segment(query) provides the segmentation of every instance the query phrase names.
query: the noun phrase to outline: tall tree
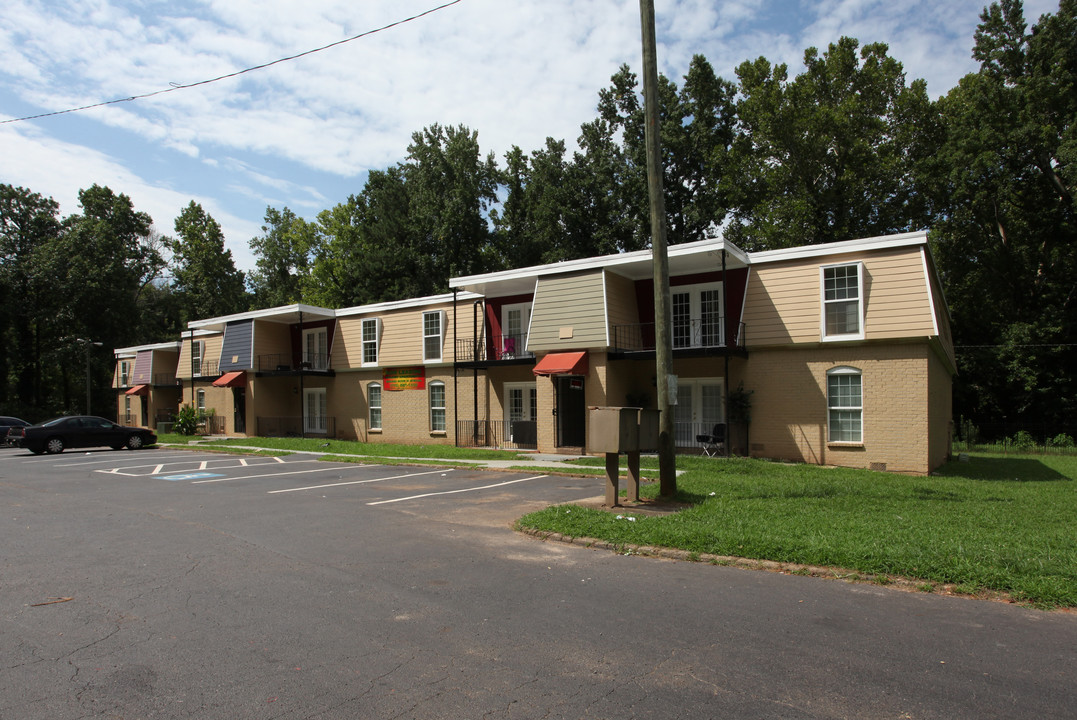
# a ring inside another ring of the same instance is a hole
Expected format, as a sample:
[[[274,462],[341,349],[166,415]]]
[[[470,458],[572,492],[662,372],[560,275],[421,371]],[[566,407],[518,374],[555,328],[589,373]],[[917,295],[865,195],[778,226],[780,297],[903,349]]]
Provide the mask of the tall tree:
[[[248,279],[254,296],[254,306],[263,308],[287,305],[302,301],[302,289],[310,271],[310,254],[316,232],[314,226],[286,207],[282,210],[267,207],[261,236],[251,239],[250,245],[256,257],[255,268]]]
[[[927,207],[912,180],[918,164],[933,156],[941,139],[936,112],[926,94],[926,84],[920,79],[907,86],[901,63],[888,56],[886,44],[873,43],[858,50],[858,41],[844,36],[821,56],[814,47],[804,53],[805,72],[790,81],[786,65],[772,66],[764,57],[739,65],[738,131],[723,184],[736,208],[725,236],[747,249],[756,250],[833,241],[924,228],[928,223]]]
[[[199,204],[192,200],[176,219],[174,225],[177,237],[165,239],[164,244],[172,254],[171,266],[174,290],[181,297],[185,320],[227,315],[247,309],[248,305],[243,273],[236,269],[231,252],[224,247],[224,236],[220,226]]]
[[[1050,427],[1070,427],[1077,408],[1077,307],[1077,284],[1077,206],[1073,197],[1077,173],[1077,0],[1062,0],[1057,13],[1045,16],[1028,32],[1020,0],[1003,0],[984,9],[976,35],[974,57],[982,64],[979,72],[966,76],[941,102],[947,134],[934,191],[941,213],[933,236],[954,320],[961,372],[955,392],[957,412],[984,425],[1000,422],[1044,422]]]

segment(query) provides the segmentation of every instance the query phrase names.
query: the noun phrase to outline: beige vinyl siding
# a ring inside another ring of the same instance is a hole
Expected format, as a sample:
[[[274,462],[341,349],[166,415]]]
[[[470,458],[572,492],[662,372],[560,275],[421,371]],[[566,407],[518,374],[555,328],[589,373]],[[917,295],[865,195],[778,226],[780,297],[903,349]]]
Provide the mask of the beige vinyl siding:
[[[362,322],[366,319],[371,319],[377,316],[350,316],[338,319],[331,355],[331,367],[338,371],[349,369],[358,368],[362,365]],[[379,341],[379,363],[381,359],[380,354],[380,338]]]
[[[622,325],[636,325],[640,322],[634,281],[614,273],[606,272],[606,302],[610,327]]]
[[[195,337],[194,342],[204,342],[202,358],[204,364],[208,361],[219,363],[223,340],[223,335],[219,333],[212,335]],[[179,358],[176,375],[177,378],[191,378],[191,340],[189,336],[183,338]],[[203,373],[203,377],[208,376]]]
[[[379,366],[403,366],[424,364],[423,346],[423,315],[427,312],[443,311],[443,339],[440,363],[452,363],[454,343],[452,302],[433,305],[388,312],[376,316],[382,318],[382,330],[379,349]],[[348,343],[348,356],[350,365],[355,368],[361,364],[361,346],[360,323],[356,322],[353,330],[354,336]]]
[[[285,363],[291,363],[292,342],[289,324],[259,320],[255,320],[253,343],[253,364],[256,371],[260,368],[260,358],[271,355],[286,355]]]
[[[754,266],[747,289],[744,317],[748,346],[765,346],[795,343],[817,343],[821,340],[820,267],[858,262],[864,263],[864,287],[861,291],[865,301],[865,338],[869,340],[934,336],[931,303],[919,248],[904,248],[886,252],[853,254]]]
[[[554,350],[606,348],[606,314],[604,298],[604,271],[598,270],[562,276],[539,279],[535,294],[528,345],[528,351],[542,353]],[[570,327],[572,338],[561,338],[561,331]]]

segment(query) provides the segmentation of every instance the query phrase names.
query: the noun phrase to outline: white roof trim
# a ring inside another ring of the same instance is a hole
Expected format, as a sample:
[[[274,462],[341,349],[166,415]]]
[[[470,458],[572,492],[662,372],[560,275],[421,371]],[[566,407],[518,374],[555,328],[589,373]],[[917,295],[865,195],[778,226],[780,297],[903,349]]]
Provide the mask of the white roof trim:
[[[300,312],[325,318],[335,317],[336,310],[302,304],[289,305],[228,315],[191,321],[186,325],[190,329],[202,328],[208,326],[251,319],[266,319]]]
[[[135,356],[139,351],[154,350],[180,350],[181,346],[181,341],[174,341],[172,342],[167,342],[134,346],[114,349],[114,354],[116,357],[125,356]]]
[[[923,230],[913,232],[813,245],[802,246],[750,253],[748,255],[751,264],[784,261],[891,248],[926,245],[928,232]]]
[[[576,271],[613,268],[623,265],[652,261],[653,255],[652,249],[571,260],[548,264],[497,272],[452,278],[449,282],[450,287],[463,287],[467,285],[522,279],[546,275],[568,273]],[[710,238],[704,240],[667,246],[667,254],[669,258],[724,251],[747,264],[750,256],[738,247],[720,238]]]
[[[454,293],[448,293],[439,295],[395,301],[390,301],[346,308],[336,311],[336,317],[342,317],[361,315],[366,315],[424,306],[442,304],[453,301]],[[457,300],[472,301],[480,299],[484,296],[468,291],[456,293]]]

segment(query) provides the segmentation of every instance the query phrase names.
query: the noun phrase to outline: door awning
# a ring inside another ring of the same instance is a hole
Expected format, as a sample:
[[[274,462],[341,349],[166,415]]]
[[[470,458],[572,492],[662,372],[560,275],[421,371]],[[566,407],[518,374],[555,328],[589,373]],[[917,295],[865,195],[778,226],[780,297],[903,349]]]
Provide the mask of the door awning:
[[[551,353],[542,358],[533,369],[533,373],[537,376],[566,375],[586,375],[588,368],[587,351],[574,352]]]
[[[213,381],[212,385],[218,387],[244,387],[246,384],[246,375],[245,371],[227,372],[220,377]]]
[[[140,385],[136,385],[125,391],[125,395],[136,395],[143,396],[148,395],[149,391],[149,386],[144,384]]]

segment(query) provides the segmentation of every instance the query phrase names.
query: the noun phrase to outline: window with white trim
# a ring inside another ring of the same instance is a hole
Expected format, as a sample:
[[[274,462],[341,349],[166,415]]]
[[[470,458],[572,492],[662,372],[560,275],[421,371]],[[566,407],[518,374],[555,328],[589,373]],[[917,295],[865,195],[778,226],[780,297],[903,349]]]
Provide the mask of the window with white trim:
[[[369,429],[382,429],[382,388],[381,384],[374,382],[368,384],[369,427]]]
[[[857,263],[821,267],[822,315],[822,339],[862,339],[864,334],[863,271],[863,263]]]
[[[204,412],[206,408],[206,395],[205,390],[199,389],[196,393],[196,407],[199,412]]]
[[[442,432],[446,431],[446,410],[445,405],[446,391],[445,384],[440,381],[435,381],[428,384],[429,391],[430,413],[430,429],[434,432]]]
[[[863,434],[862,374],[860,370],[850,367],[838,367],[827,371],[828,433],[828,441],[834,443],[863,443]]]
[[[125,421],[130,423],[131,411],[131,400],[130,396],[125,396]]]
[[[362,344],[362,365],[367,366],[378,365],[379,339],[380,321],[377,317],[368,319],[363,319],[361,324]]]
[[[128,386],[129,382],[130,364],[126,361],[121,361],[120,366],[120,386],[124,387]]]
[[[192,376],[202,376],[202,364],[204,352],[204,341],[192,341],[191,346],[191,354]]]
[[[673,324],[672,329],[672,340],[674,349],[724,346],[721,282],[701,285],[679,286],[672,288],[671,296]]]
[[[444,312],[439,310],[423,312],[423,339],[424,361],[429,362],[438,362],[442,360],[442,349],[444,338]]]

